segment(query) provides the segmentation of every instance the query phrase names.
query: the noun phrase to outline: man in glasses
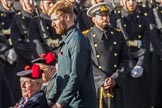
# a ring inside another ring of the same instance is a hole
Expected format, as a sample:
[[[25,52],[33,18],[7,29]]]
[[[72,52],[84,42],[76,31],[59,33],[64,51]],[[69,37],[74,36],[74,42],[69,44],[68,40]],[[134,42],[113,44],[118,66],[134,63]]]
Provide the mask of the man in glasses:
[[[41,71],[39,65],[33,64],[32,69],[27,69],[28,67],[27,66],[25,67],[27,70],[16,73],[18,74],[16,75],[20,77],[20,83],[22,95],[22,97],[19,102],[19,103],[16,104],[16,108],[49,108],[47,102],[47,101],[44,93],[45,92],[40,90],[42,83],[41,75]]]

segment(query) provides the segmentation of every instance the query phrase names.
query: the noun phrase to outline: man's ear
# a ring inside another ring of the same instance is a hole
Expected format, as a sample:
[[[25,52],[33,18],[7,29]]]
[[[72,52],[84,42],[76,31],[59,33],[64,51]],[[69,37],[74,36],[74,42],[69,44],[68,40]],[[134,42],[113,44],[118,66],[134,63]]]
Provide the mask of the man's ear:
[[[96,18],[94,17],[92,17],[93,24],[94,23],[96,22]]]
[[[40,1],[39,5],[42,10],[43,4],[43,3],[44,2]]]
[[[70,19],[68,14],[65,14],[64,17],[67,22],[69,19]]]
[[[123,0],[120,0],[120,5],[123,6],[124,6]]]
[[[20,4],[23,5],[23,0],[20,0]]]

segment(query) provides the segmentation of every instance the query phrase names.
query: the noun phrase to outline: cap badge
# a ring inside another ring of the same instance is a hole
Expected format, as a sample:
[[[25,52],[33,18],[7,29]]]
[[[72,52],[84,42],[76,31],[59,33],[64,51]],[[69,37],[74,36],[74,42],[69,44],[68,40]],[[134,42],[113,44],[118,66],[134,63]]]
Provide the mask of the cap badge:
[[[101,12],[106,11],[108,11],[108,8],[106,6],[102,5],[100,8],[100,10]]]

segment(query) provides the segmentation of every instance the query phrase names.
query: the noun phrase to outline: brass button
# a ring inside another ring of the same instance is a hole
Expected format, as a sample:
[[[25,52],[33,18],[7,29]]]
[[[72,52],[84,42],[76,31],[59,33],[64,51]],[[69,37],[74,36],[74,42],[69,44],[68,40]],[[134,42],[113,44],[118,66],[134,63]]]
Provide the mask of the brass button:
[[[118,43],[115,41],[112,43],[115,45]]]
[[[25,34],[27,34],[27,31],[24,31]]]
[[[117,12],[118,14],[122,12],[118,10]]]
[[[114,52],[114,56],[117,56],[119,54],[115,53]]]
[[[22,15],[22,19],[25,19],[24,15],[23,17]]]
[[[141,6],[145,8],[147,6],[144,4]]]
[[[96,37],[95,33],[94,35],[93,33],[92,37]]]
[[[1,12],[1,16],[4,16],[3,12],[2,14]]]
[[[148,15],[145,11],[144,16],[148,16]]]
[[[114,32],[113,31],[110,32],[113,36]]]
[[[96,55],[97,58],[100,58],[100,55]]]
[[[115,63],[114,68],[117,68],[117,65]]]
[[[139,15],[137,15],[137,18],[139,18]]]
[[[102,66],[98,66],[99,69],[102,69]]]
[[[95,47],[98,47],[98,44],[94,44]]]
[[[124,24],[124,28],[125,27],[128,25]]]
[[[48,30],[49,28],[47,25],[46,29]]]
[[[0,24],[4,25],[6,23],[3,22]]]
[[[141,35],[138,35],[138,38],[141,39]]]
[[[141,24],[138,25],[140,29],[142,26]]]

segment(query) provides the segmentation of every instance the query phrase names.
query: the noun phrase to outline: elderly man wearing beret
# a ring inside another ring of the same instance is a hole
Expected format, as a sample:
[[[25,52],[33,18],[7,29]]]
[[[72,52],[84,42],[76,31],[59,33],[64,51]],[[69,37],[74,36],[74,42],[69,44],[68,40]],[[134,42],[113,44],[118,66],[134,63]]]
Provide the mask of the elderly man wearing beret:
[[[27,66],[25,68],[27,69],[24,71],[18,72],[17,75],[18,76],[20,77],[20,82],[22,94],[22,98],[20,100],[18,104],[16,104],[16,108],[49,108],[47,102],[44,92],[40,90],[42,83],[41,75],[41,71],[39,65],[33,64],[32,69],[28,69],[31,67]]]
[[[39,65],[41,70],[42,70],[42,77],[43,83],[41,89],[42,90],[45,92],[46,96],[46,98],[48,98],[50,93],[51,93],[52,88],[56,79],[56,62],[57,64],[56,55],[54,53],[50,52],[47,54],[41,54],[40,58],[39,58],[32,60],[32,63]]]

